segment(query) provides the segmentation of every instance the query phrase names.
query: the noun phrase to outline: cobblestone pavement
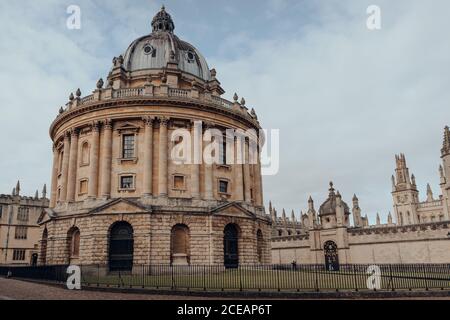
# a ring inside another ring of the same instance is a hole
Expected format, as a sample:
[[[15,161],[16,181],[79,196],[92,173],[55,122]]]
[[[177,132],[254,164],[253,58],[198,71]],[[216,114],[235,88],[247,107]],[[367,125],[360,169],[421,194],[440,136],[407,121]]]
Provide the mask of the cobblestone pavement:
[[[137,294],[105,292],[81,290],[66,290],[64,288],[10,279],[0,278],[0,300],[171,300],[208,299],[203,297],[176,296],[168,295],[157,295]]]

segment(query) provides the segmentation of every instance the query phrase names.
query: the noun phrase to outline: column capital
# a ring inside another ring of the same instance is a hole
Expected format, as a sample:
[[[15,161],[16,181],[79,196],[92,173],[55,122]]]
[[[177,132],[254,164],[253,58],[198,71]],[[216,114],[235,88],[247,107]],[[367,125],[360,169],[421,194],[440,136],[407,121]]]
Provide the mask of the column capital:
[[[71,137],[77,137],[79,133],[79,129],[78,128],[74,128],[69,130]]]
[[[104,129],[108,129],[108,130],[112,129],[113,121],[110,119],[108,118],[104,120],[103,119],[102,123],[104,127]]]
[[[164,126],[168,126],[170,119],[170,118],[163,116],[159,117],[159,119],[160,125]]]
[[[71,135],[71,130],[68,130],[64,132],[64,140],[69,140],[69,139]]]
[[[154,121],[155,121],[155,117],[149,116],[144,116],[143,118],[142,116],[142,121],[143,121],[145,126],[148,126],[153,127]]]
[[[100,126],[100,122],[98,121],[93,121],[91,124],[91,128],[93,132],[99,132]]]

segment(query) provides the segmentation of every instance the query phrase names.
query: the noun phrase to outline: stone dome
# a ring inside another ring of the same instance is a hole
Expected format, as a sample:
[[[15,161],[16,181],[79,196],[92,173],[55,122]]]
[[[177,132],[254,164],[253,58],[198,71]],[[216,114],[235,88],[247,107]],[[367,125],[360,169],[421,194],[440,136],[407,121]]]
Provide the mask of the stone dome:
[[[334,183],[330,182],[330,186],[328,199],[320,206],[319,210],[319,214],[320,216],[327,215],[335,215],[336,213],[336,199],[337,195],[334,191],[333,184]],[[341,202],[343,205],[345,214],[350,214],[350,210],[348,206],[345,202],[341,200]]]
[[[136,71],[161,69],[166,68],[168,62],[173,62],[178,64],[178,69],[206,81],[211,80],[211,74],[207,62],[200,52],[192,45],[180,39],[173,33],[175,26],[171,17],[166,11],[164,7],[161,9],[152,20],[152,33],[148,35],[141,37],[132,42],[123,56],[124,58],[123,66],[126,71],[132,72]]]

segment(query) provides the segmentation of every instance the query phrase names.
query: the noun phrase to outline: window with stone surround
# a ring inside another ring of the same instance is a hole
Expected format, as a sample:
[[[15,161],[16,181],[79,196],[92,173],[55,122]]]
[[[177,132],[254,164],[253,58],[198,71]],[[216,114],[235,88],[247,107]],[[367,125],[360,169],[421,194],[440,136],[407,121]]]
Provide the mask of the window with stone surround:
[[[228,194],[229,190],[228,191],[229,187],[229,181],[221,179],[219,181],[219,193],[226,194]]]
[[[15,229],[15,239],[20,240],[26,240],[27,238],[27,232],[28,228],[24,226],[16,226]]]
[[[88,142],[86,141],[82,144],[81,151],[81,161],[80,165],[82,166],[86,166],[89,165],[90,159],[90,146]]]
[[[84,180],[80,180],[79,187],[79,195],[84,195],[88,193],[88,179],[82,179]]]
[[[25,250],[23,249],[17,249],[13,251],[13,261],[24,261],[25,259]]]
[[[17,217],[17,221],[20,222],[28,222],[29,220],[29,208],[27,207],[19,207]]]
[[[122,158],[125,159],[130,159],[135,157],[135,135],[133,134],[126,134],[122,136],[123,142],[122,147],[123,145],[122,152]]]
[[[133,175],[122,175],[119,177],[120,189],[121,190],[134,190],[135,188],[135,176]]]
[[[185,176],[183,175],[174,175],[173,178],[173,189],[178,190],[185,190]]]

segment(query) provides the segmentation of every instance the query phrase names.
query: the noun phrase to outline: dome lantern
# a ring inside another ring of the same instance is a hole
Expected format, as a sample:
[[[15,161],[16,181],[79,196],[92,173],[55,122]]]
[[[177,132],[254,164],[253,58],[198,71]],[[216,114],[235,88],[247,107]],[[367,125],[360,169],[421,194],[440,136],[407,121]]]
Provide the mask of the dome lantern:
[[[171,17],[166,11],[164,6],[162,6],[161,10],[156,14],[151,23],[153,32],[168,32],[173,33],[175,26]]]

